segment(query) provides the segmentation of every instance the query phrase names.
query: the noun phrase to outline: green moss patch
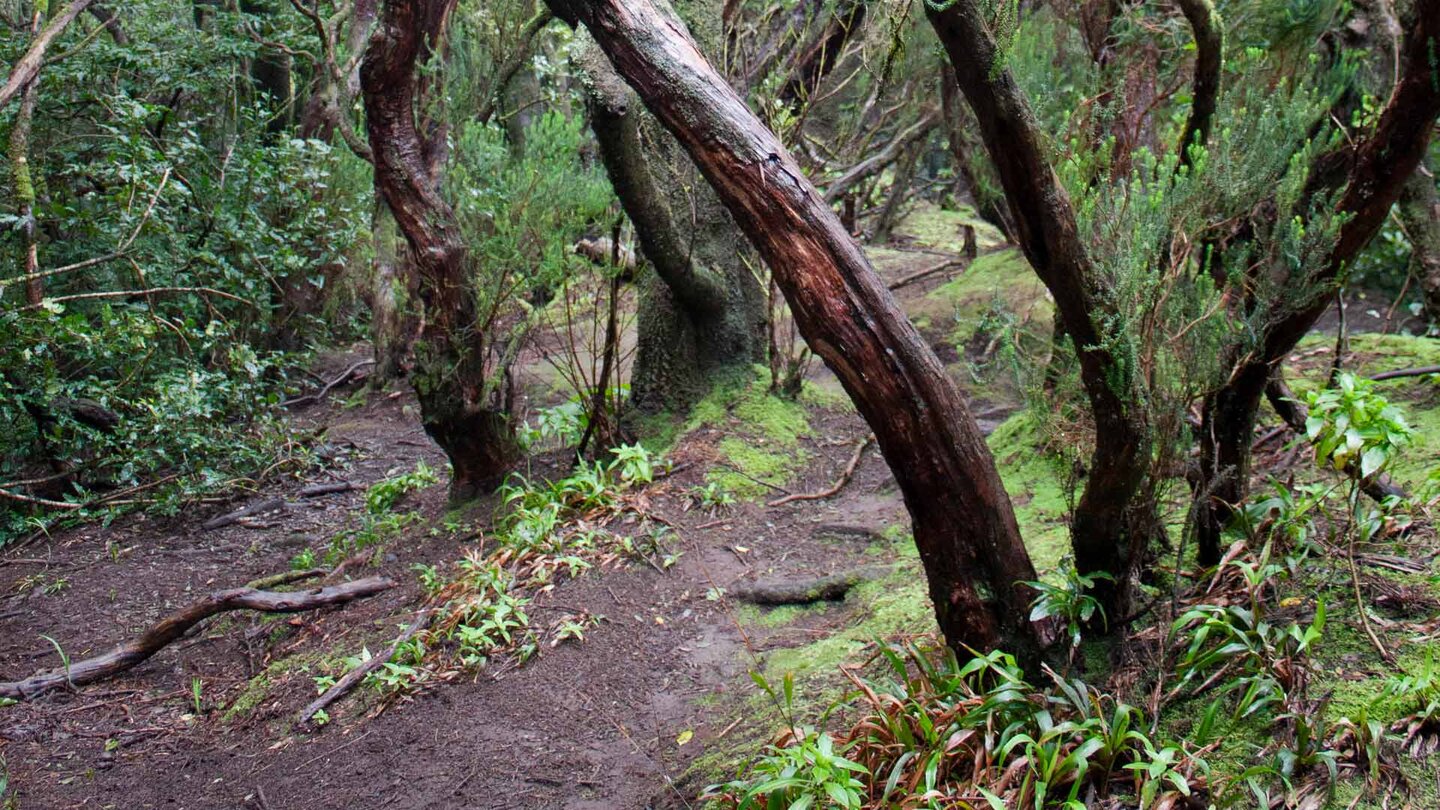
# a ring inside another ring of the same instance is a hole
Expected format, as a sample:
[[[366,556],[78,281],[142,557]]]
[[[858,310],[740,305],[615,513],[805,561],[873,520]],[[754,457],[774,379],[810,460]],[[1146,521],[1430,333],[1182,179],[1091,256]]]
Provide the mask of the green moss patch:
[[[1012,500],[1021,532],[1036,568],[1042,570],[1054,568],[1070,550],[1068,519],[1069,506],[1065,490],[1068,473],[1065,462],[1044,448],[1041,429],[1034,416],[1023,411],[1010,417],[987,438],[1006,489]]]
[[[963,227],[967,225],[975,228],[977,244],[982,251],[1004,244],[1005,239],[998,229],[986,222],[968,205],[961,205],[952,210],[927,202],[915,206],[896,224],[892,234],[901,239],[908,239],[921,246],[959,253],[963,247]]]

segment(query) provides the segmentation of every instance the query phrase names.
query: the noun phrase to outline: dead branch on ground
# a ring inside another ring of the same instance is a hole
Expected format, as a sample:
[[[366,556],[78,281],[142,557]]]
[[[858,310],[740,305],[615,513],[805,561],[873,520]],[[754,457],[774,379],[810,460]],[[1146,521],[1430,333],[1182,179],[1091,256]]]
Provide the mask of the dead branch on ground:
[[[294,592],[279,592],[240,588],[216,592],[154,624],[138,638],[121,644],[103,655],[73,663],[68,661],[59,669],[38,673],[20,681],[0,683],[0,697],[29,699],[48,691],[67,686],[76,687],[108,678],[137,666],[174,641],[200,622],[217,614],[240,609],[274,613],[294,613],[343,604],[380,593],[394,586],[394,581],[386,577],[372,577],[340,585]]]
[[[839,479],[830,487],[820,492],[791,494],[785,496],[769,502],[767,506],[774,507],[795,501],[816,500],[821,500],[834,496],[851,480],[861,460],[866,449],[874,439],[874,434],[869,434],[858,445]]]

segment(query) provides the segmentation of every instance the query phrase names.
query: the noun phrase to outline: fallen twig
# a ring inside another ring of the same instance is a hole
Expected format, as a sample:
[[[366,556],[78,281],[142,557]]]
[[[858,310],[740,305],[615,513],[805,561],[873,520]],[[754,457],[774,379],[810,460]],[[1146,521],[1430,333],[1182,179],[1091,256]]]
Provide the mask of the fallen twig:
[[[358,369],[375,363],[374,359],[369,359],[356,362],[349,367],[340,375],[329,382],[316,393],[301,396],[281,402],[281,407],[289,407],[321,401],[331,390],[347,381]]]
[[[1371,380],[1376,381],[1380,381],[1433,374],[1440,374],[1440,365],[1432,365],[1421,367],[1385,372],[1372,376]]]
[[[283,572],[259,578],[247,583],[245,587],[257,589],[266,589],[327,575],[330,570],[322,568],[314,568],[305,570]]]
[[[941,263],[910,274],[899,279],[888,285],[888,289],[893,291],[950,269],[966,267],[966,261],[961,259],[950,259]]]
[[[243,518],[279,509],[285,507],[285,501],[281,498],[270,498],[255,503],[240,509],[212,519],[202,525],[202,530],[213,530],[234,524]]]
[[[349,672],[306,707],[297,718],[296,725],[302,728],[308,727],[314,715],[330,706],[356,687],[366,676],[392,659],[400,646],[407,642],[431,623],[438,614],[438,609],[431,608],[424,611],[389,647],[382,655],[376,655]]]
[[[137,639],[121,644],[105,654],[75,663],[68,662],[60,669],[38,673],[21,681],[0,683],[0,697],[27,699],[56,688],[83,685],[107,678],[136,666],[179,638],[201,621],[219,613],[243,609],[276,613],[293,613],[342,604],[377,594],[394,586],[394,581],[385,577],[374,577],[340,585],[295,592],[278,592],[241,588],[216,592],[154,624]]]
[[[353,483],[346,481],[332,483],[314,484],[305,487],[298,491],[297,496],[304,498],[308,498],[351,491],[358,489]]]
[[[819,492],[809,493],[789,494],[768,503],[767,506],[774,507],[795,501],[820,500],[834,496],[851,480],[863,456],[864,452],[875,437],[871,433],[860,442],[839,479],[831,487]]]

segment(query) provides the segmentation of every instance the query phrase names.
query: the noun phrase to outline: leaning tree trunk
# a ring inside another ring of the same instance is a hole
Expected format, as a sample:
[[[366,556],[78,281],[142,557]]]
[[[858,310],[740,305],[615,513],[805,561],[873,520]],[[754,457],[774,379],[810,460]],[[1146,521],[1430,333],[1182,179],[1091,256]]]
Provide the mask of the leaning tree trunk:
[[[694,165],[668,134],[654,125],[601,54],[593,49],[584,57],[592,125],[606,171],[625,211],[635,227],[641,251],[653,273],[643,271],[638,277],[637,349],[631,384],[632,404],[642,411],[683,411],[709,391],[716,381],[765,361],[767,317],[765,297],[752,269],[743,235],[711,189],[697,177]]]
[[[389,0],[368,48],[360,75],[377,186],[412,250],[425,321],[416,350],[416,369],[412,375],[426,431],[446,453],[452,465],[451,499],[465,500],[493,488],[522,456],[508,415],[507,386],[493,381],[505,376],[502,368],[487,375],[488,348],[476,330],[477,310],[471,263],[450,206],[438,193],[434,143],[420,135],[415,110],[420,81],[415,72],[423,54],[433,53],[456,0]]]
[[[1330,305],[1339,276],[1376,233],[1425,155],[1440,106],[1440,88],[1431,57],[1440,43],[1440,0],[1425,0],[1415,6],[1416,19],[1402,48],[1400,78],[1370,137],[1321,156],[1306,196],[1315,200],[1335,189],[1324,179],[1337,175],[1335,167],[1350,167],[1338,174],[1345,186],[1335,211],[1347,216],[1326,263],[1307,278],[1297,278],[1281,289],[1314,290],[1299,301],[1289,295],[1261,304],[1268,308],[1261,333],[1251,343],[1235,347],[1230,356],[1232,372],[1224,384],[1205,399],[1202,412],[1201,471],[1194,510],[1200,563],[1208,566],[1218,563],[1222,551],[1221,536],[1236,507],[1247,496],[1250,453],[1257,410],[1272,373]]]
[[[1089,476],[1071,522],[1076,566],[1081,573],[1107,572],[1115,579],[1098,581],[1093,593],[1110,617],[1125,615],[1128,577],[1158,526],[1152,488],[1147,486],[1152,442],[1147,410],[1136,370],[1106,323],[1120,322],[1114,299],[1088,257],[1069,197],[1047,159],[1047,149],[1026,98],[1007,68],[976,1],[955,0],[942,7],[927,4],[927,14],[951,61],[956,80],[974,111],[984,141],[1004,187],[1023,253],[1052,295],[1061,320],[1078,356],[1081,379],[1088,397],[1096,437]]]
[[[1021,583],[1034,577],[1011,507],[978,426],[939,361],[907,319],[836,216],[785,149],[706,60],[679,22],[646,0],[550,0],[558,16],[574,25],[582,22],[649,109],[680,142],[772,270],[774,280],[788,300],[801,333],[835,373],[873,430],[905,498],[941,629],[954,650],[1008,648],[1033,661],[1035,637],[1027,619],[1030,591]]]

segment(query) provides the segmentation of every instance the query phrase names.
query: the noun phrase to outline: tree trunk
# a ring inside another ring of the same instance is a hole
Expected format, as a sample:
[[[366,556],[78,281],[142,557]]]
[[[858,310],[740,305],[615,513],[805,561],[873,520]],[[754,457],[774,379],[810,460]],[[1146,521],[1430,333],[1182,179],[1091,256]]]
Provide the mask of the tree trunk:
[[[1128,577],[1158,526],[1152,488],[1147,486],[1152,442],[1149,421],[1137,375],[1124,350],[1109,348],[1128,336],[1110,334],[1119,314],[1087,256],[1068,196],[1046,157],[1047,148],[1025,97],[1008,70],[974,0],[956,0],[941,8],[927,4],[928,16],[950,58],[958,85],[970,102],[989,153],[1005,189],[1022,250],[1055,299],[1056,308],[1078,356],[1081,378],[1089,401],[1096,437],[1088,481],[1075,511],[1072,529],[1076,568],[1082,573],[1108,572],[1114,581],[1099,580],[1093,592],[1111,618],[1127,613]]]
[[[767,316],[763,292],[743,257],[743,234],[707,185],[673,177],[693,174],[694,166],[665,131],[645,132],[644,109],[599,52],[593,48],[584,58],[592,126],[607,173],[625,211],[635,227],[641,251],[654,273],[642,272],[638,278],[637,350],[631,383],[632,404],[642,411],[683,411],[708,392],[716,380],[764,362]],[[671,174],[670,178],[656,179],[656,172]]]
[[[1405,184],[1397,209],[1411,244],[1409,272],[1420,287],[1426,314],[1431,321],[1440,323],[1440,195],[1437,195],[1435,179],[1423,162]]]
[[[377,196],[372,214],[373,264],[373,293],[371,303],[372,342],[376,364],[371,376],[377,387],[405,376],[418,323],[414,314],[416,293],[413,260],[382,195]]]
[[[1010,241],[1016,241],[1015,228],[1003,195],[995,193],[983,180],[974,162],[975,157],[967,135],[967,118],[964,107],[960,102],[960,91],[952,71],[942,69],[941,86],[942,111],[949,147],[957,172],[965,190],[969,195],[978,216],[995,227]]]
[[[1224,39],[1223,26],[1211,0],[1179,0],[1179,4],[1192,29],[1196,50],[1196,63],[1192,89],[1191,110],[1179,144],[1180,166],[1189,168],[1193,165],[1190,151],[1193,146],[1207,144],[1216,109],[1222,76]]]
[[[35,212],[36,195],[33,177],[29,162],[30,138],[36,105],[39,76],[37,69],[19,88],[20,105],[10,133],[9,150],[13,196],[18,229],[22,234],[23,264],[27,305],[39,306],[45,297],[44,281],[39,277],[38,246],[38,230]],[[43,20],[43,13],[37,9],[32,16],[31,35],[38,41]]]
[[[490,347],[476,330],[477,310],[471,264],[452,211],[437,189],[441,150],[433,134],[441,128],[429,127],[424,139],[416,120],[416,98],[423,93],[415,68],[436,50],[456,0],[391,0],[385,4],[379,27],[367,51],[360,75],[374,160],[377,186],[412,250],[425,317],[412,378],[426,431],[446,453],[452,465],[451,497],[455,500],[470,499],[496,486],[522,456],[509,419],[509,376],[505,368],[486,370]]]
[[[1400,78],[1370,137],[1322,155],[1311,173],[1313,180],[1305,192],[1308,199],[1316,199],[1343,183],[1345,188],[1335,210],[1348,216],[1326,263],[1307,277],[1294,279],[1287,289],[1312,291],[1299,301],[1288,294],[1260,304],[1269,310],[1257,322],[1265,325],[1253,343],[1236,346],[1230,355],[1232,372],[1224,385],[1204,400],[1201,443],[1201,476],[1196,493],[1195,515],[1200,563],[1212,566],[1220,561],[1222,531],[1248,491],[1248,468],[1256,411],[1270,376],[1332,302],[1339,274],[1374,236],[1425,155],[1440,106],[1440,86],[1435,82],[1431,59],[1440,31],[1440,2],[1429,0],[1416,6],[1416,18],[1402,49]]]
[[[826,22],[805,45],[794,52],[787,78],[777,98],[793,112],[798,112],[805,106],[838,62],[846,45],[860,30],[864,23],[869,0],[839,0]]]
[[[892,183],[885,204],[877,217],[871,238],[872,244],[885,244],[889,242],[893,228],[899,217],[900,209],[909,194],[914,177],[918,159],[924,144],[923,140],[907,150],[895,167]]]
[[[646,0],[550,0],[559,18],[584,24],[649,109],[681,143],[766,261],[789,303],[801,333],[835,373],[871,427],[904,495],[941,629],[956,652],[1006,647],[1033,663],[1036,640],[1027,619],[1030,591],[1021,583],[1035,576],[1008,500],[980,431],[943,367],[887,291],[852,238],[779,141],[711,67],[679,23]]]

